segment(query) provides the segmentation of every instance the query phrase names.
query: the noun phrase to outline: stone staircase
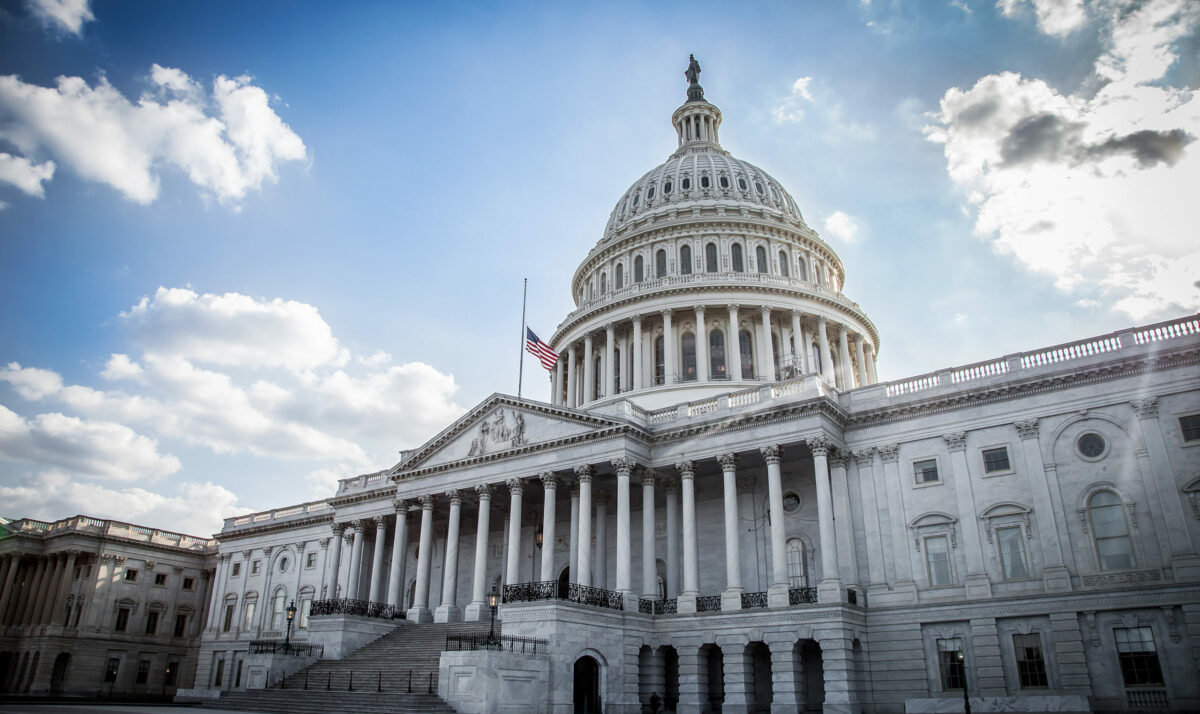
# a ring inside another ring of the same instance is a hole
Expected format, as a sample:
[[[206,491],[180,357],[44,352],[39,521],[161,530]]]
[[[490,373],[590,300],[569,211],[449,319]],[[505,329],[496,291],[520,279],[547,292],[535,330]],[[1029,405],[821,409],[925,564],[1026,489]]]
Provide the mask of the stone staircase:
[[[290,712],[318,714],[332,711],[373,712],[417,712],[450,713],[454,711],[437,696],[439,656],[445,648],[447,635],[487,635],[490,624],[486,623],[404,624],[340,660],[320,660],[285,679],[280,688],[225,692],[209,705],[216,708],[266,712]]]

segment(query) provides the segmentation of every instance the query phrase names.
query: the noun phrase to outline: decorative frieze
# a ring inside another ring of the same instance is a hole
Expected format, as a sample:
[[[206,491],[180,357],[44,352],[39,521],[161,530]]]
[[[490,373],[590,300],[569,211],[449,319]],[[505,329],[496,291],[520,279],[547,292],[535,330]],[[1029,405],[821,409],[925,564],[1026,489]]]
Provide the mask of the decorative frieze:
[[[1143,570],[1117,573],[1111,573],[1081,576],[1081,581],[1084,586],[1098,586],[1133,583],[1151,582],[1161,580],[1161,573],[1156,570]]]

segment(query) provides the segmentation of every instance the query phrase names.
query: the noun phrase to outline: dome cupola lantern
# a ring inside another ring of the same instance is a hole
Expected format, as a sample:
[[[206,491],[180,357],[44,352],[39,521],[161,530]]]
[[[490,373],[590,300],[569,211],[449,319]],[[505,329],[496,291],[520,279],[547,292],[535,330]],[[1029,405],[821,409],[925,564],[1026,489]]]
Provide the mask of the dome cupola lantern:
[[[704,99],[704,91],[699,82],[700,66],[694,55],[690,55],[689,65],[684,74],[688,82],[687,101],[674,112],[672,121],[678,136],[678,147],[682,148],[686,145],[693,144],[708,145],[719,149],[718,132],[722,117],[719,109]]]

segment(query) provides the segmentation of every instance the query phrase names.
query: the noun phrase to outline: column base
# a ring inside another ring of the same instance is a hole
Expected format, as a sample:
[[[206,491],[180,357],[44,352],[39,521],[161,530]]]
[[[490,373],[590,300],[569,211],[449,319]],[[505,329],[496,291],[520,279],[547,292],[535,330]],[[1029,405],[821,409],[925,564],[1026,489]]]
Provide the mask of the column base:
[[[768,588],[767,595],[769,608],[775,608],[790,607],[789,585],[785,583],[772,585]]]
[[[1195,581],[1200,580],[1200,556],[1193,553],[1173,556],[1171,563],[1176,581]]]
[[[1070,573],[1065,566],[1050,566],[1043,569],[1043,580],[1046,592],[1068,592],[1072,589]]]
[[[743,588],[728,588],[721,593],[721,608],[722,612],[742,610],[741,596],[743,592]]]
[[[464,612],[463,621],[470,622],[476,622],[490,619],[490,609],[485,601],[474,601],[469,603]]]
[[[965,583],[966,587],[966,595],[968,599],[986,599],[991,598],[992,594],[990,581],[985,573],[981,573],[967,574]]]
[[[637,613],[639,610],[639,596],[630,591],[621,591],[624,610],[626,612]]]
[[[436,609],[433,616],[433,621],[437,623],[451,623],[461,621],[461,610],[456,606],[443,604]]]
[[[843,602],[842,589],[842,584],[840,578],[825,578],[820,581],[817,587],[817,599],[819,604],[840,604]]]
[[[415,607],[409,609],[406,614],[406,618],[408,622],[416,624],[421,624],[433,622],[433,614],[429,608]]]
[[[697,593],[693,592],[682,592],[677,599],[677,614],[696,614],[696,607]]]

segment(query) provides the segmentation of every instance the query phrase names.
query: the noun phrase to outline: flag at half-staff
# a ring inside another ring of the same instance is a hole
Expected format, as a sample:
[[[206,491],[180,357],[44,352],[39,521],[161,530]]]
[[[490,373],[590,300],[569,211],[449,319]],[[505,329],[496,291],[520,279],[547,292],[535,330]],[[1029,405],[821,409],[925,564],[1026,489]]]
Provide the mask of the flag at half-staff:
[[[540,339],[532,330],[526,327],[526,350],[535,356],[547,370],[552,370],[556,365],[558,358],[557,353],[547,344]]]

